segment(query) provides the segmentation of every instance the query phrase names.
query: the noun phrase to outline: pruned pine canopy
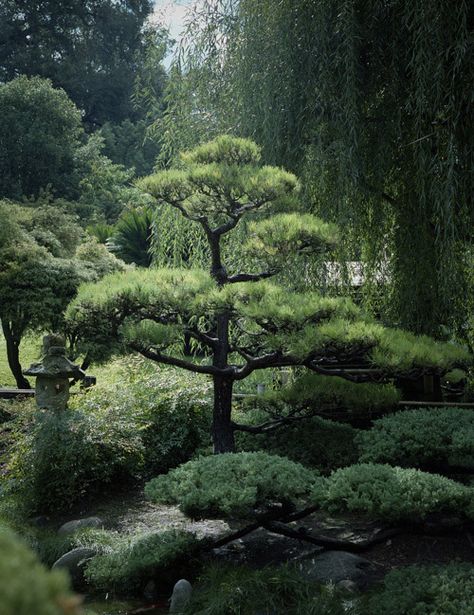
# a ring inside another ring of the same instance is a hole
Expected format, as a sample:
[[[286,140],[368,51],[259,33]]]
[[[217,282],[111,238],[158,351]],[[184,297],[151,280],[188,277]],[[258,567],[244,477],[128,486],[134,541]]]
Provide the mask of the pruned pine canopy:
[[[456,346],[386,328],[370,319],[350,299],[323,296],[313,291],[294,293],[269,280],[281,269],[290,253],[306,252],[321,253],[335,247],[338,237],[337,228],[311,215],[296,213],[298,184],[295,176],[279,168],[260,165],[260,150],[253,142],[225,135],[183,154],[180,168],[160,172],[140,181],[140,186],[160,202],[176,208],[187,218],[201,225],[208,240],[212,262],[209,271],[186,269],[162,269],[140,270],[109,276],[97,284],[83,286],[68,312],[73,339],[82,339],[92,354],[104,358],[107,350],[132,349],[151,359],[197,372],[237,380],[244,378],[257,369],[301,365],[323,374],[350,376],[340,369],[355,363],[379,367],[383,373],[442,372],[469,360],[468,353]],[[250,215],[249,238],[243,248],[265,264],[261,272],[228,272],[221,251],[221,237],[234,229],[244,215]],[[204,360],[180,358],[184,336],[192,338],[203,350]],[[213,358],[223,351],[228,359],[218,365]]]
[[[345,298],[323,297],[314,292],[292,293],[269,281],[243,282],[220,287],[207,272],[197,270],[152,269],[113,274],[98,283],[84,285],[68,311],[71,328],[79,332],[89,347],[94,347],[97,355],[105,358],[107,349],[114,351],[123,345],[165,362],[169,352],[178,358],[184,332],[211,351],[214,343],[213,324],[216,315],[223,312],[228,314],[231,322],[230,333],[233,362],[230,367],[236,378],[242,378],[255,369],[268,366],[305,365],[322,373],[333,365],[342,365],[361,361],[392,373],[427,371],[444,372],[452,366],[469,361],[469,354],[457,346],[383,327],[365,316],[351,300]],[[189,369],[211,374],[216,369],[205,360],[188,364]]]

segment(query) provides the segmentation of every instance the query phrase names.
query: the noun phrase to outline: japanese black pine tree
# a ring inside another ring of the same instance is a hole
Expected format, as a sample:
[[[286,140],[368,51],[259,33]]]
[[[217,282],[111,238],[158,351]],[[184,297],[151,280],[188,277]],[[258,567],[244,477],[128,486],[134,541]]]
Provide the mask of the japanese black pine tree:
[[[325,296],[315,289],[296,292],[277,280],[295,256],[321,254],[335,246],[338,240],[338,228],[315,217],[298,211],[298,183],[296,177],[282,169],[261,164],[259,149],[252,141],[223,136],[182,154],[180,167],[156,173],[140,181],[140,187],[154,197],[158,204],[176,208],[187,220],[200,226],[208,244],[209,270],[187,268],[138,269],[108,276],[98,283],[84,285],[68,311],[71,339],[80,342],[90,357],[104,358],[113,351],[135,351],[154,361],[211,377],[214,383],[213,438],[215,453],[234,451],[234,432],[249,427],[232,421],[232,398],[234,384],[258,370],[298,365],[320,374],[356,378],[344,367],[356,363],[377,371],[378,379],[403,374],[441,373],[467,360],[466,352],[454,345],[438,343],[429,338],[383,327],[365,314],[349,298]],[[191,357],[182,355],[184,337],[193,339],[202,351]],[[229,234],[238,234],[238,241],[229,242]],[[236,258],[236,251],[242,252],[242,258]]]

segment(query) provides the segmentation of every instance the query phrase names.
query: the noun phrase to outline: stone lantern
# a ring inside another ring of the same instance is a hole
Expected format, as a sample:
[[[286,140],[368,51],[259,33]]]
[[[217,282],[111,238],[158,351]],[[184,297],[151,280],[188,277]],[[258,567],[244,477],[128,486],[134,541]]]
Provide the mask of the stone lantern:
[[[62,343],[57,336],[46,336],[43,339],[43,346],[45,353],[42,363],[34,363],[23,373],[27,376],[31,376],[36,378],[35,394],[38,408],[59,411],[66,409],[69,396],[70,379],[78,380],[85,377],[84,371],[70,361],[66,356],[66,350],[64,345],[52,345]]]

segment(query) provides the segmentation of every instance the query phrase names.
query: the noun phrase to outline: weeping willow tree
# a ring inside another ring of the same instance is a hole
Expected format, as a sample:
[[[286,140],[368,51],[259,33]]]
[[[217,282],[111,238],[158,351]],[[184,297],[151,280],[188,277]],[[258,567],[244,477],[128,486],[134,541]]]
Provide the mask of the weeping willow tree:
[[[168,109],[163,120],[169,153],[189,145],[203,133],[230,132],[251,137],[263,146],[265,160],[296,172],[304,179],[306,208],[337,222],[344,228],[340,260],[363,260],[366,270],[366,292],[372,300],[382,268],[391,282],[384,287],[381,308],[385,318],[418,332],[440,334],[443,326],[459,331],[465,321],[465,257],[474,227],[473,203],[474,121],[472,90],[474,77],[473,47],[474,5],[464,0],[451,3],[440,0],[319,0],[204,0],[189,16],[186,34],[175,68],[180,76],[168,93]]]

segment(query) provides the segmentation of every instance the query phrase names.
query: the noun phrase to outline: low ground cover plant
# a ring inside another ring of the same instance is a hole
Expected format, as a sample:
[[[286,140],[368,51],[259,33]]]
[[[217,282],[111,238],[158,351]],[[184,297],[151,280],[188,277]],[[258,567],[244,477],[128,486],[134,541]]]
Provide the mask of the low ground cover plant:
[[[332,588],[308,581],[295,569],[288,566],[277,567],[268,567],[261,570],[253,570],[242,566],[236,567],[215,565],[206,569],[202,575],[189,607],[185,611],[186,615],[242,615],[280,613],[291,613],[295,615],[346,615],[350,612],[344,604],[339,592]]]
[[[169,530],[158,533],[154,533],[132,536],[114,536],[109,533],[103,532],[101,536],[93,535],[87,541],[87,536],[81,542],[94,546],[99,545],[103,552],[92,558],[86,568],[85,575],[89,583],[96,589],[132,594],[137,592],[144,587],[150,579],[156,580],[161,588],[166,588],[176,580],[176,575],[188,574],[190,568],[193,564],[193,557],[201,546],[199,542],[192,533],[176,530]]]
[[[364,601],[360,611],[366,615],[379,615],[383,613],[391,615],[474,615],[474,566],[470,563],[452,563],[447,565],[417,566],[411,566],[391,571],[384,579],[383,589],[375,594],[366,602]]]

